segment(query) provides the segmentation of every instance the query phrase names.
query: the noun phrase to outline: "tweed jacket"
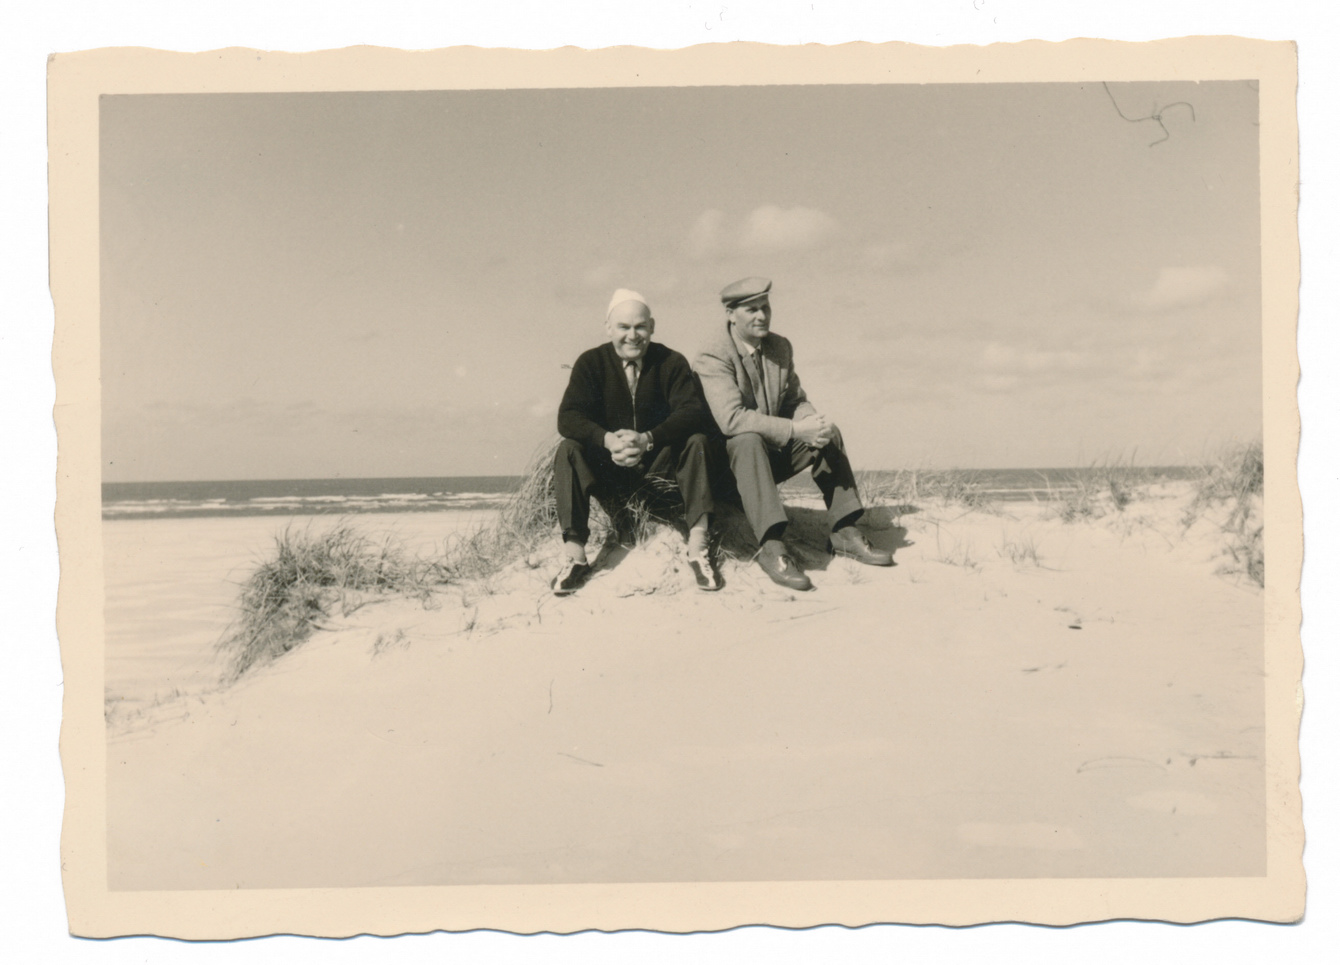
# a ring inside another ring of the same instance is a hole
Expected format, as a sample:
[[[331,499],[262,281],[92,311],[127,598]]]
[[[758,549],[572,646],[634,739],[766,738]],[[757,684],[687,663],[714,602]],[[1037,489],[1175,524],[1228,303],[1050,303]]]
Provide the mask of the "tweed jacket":
[[[612,345],[608,342],[582,353],[574,364],[568,386],[560,405],[557,423],[560,434],[593,450],[603,449],[605,433],[626,428],[650,433],[655,447],[674,447],[682,444],[691,434],[708,431],[711,423],[686,357],[653,341],[643,357],[636,400],[630,395],[623,364]]]
[[[772,333],[764,337],[758,349],[765,384],[762,390],[767,407],[760,405],[759,391],[755,386],[756,376],[750,373],[753,363],[742,358],[727,321],[695,358],[693,366],[700,379],[709,408],[720,430],[728,437],[755,432],[776,449],[786,446],[792,438],[792,419],[813,414],[816,410],[808,400],[795,371],[791,344],[786,338]]]

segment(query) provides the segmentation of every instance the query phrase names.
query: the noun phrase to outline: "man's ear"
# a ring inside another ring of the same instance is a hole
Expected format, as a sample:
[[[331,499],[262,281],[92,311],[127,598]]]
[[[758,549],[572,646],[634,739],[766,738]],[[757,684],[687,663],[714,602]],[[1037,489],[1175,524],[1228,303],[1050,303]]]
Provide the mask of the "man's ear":
[[[649,316],[647,321],[648,323],[648,331],[649,335],[654,334],[655,328],[655,320],[654,316]]]

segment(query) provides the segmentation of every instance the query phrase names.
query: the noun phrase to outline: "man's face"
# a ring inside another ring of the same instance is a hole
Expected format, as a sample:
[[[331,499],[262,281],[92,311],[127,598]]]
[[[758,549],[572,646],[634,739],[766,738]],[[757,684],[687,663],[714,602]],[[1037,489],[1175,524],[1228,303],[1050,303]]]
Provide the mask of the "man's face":
[[[650,344],[655,322],[647,306],[638,301],[627,301],[615,307],[606,322],[606,331],[617,354],[623,359],[636,360],[644,356]]]
[[[728,309],[727,316],[739,335],[748,342],[755,344],[765,337],[770,331],[771,308],[769,299],[765,297]]]

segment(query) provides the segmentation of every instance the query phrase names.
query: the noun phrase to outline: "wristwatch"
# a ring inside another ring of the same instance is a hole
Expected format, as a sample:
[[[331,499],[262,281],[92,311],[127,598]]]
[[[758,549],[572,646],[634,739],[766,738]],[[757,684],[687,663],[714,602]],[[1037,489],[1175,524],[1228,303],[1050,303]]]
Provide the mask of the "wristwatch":
[[[647,439],[647,443],[644,452],[651,452],[654,447],[654,440],[651,434],[647,433],[646,435]]]

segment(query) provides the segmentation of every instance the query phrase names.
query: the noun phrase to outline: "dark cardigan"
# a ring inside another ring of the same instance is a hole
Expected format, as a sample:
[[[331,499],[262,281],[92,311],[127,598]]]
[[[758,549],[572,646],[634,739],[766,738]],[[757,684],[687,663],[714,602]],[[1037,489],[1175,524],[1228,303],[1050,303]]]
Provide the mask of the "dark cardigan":
[[[612,344],[606,343],[581,354],[575,364],[557,416],[559,434],[592,449],[604,449],[606,433],[626,429],[650,433],[655,448],[680,446],[692,434],[706,431],[709,419],[707,407],[686,357],[653,341],[643,357],[635,404],[629,393],[624,367]]]

